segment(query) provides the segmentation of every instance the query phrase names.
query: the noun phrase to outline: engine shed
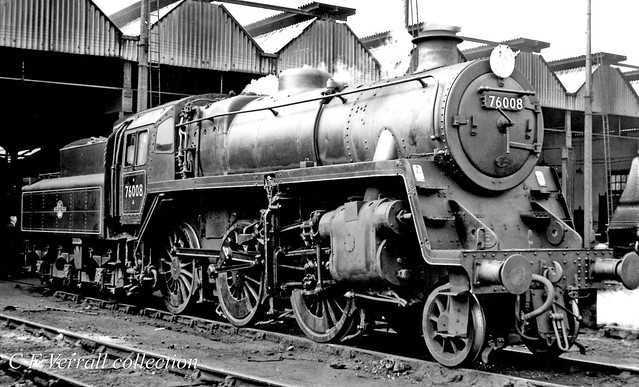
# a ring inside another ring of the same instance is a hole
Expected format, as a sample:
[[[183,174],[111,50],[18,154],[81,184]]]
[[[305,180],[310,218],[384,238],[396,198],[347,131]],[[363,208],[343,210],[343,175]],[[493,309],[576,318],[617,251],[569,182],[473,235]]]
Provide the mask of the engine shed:
[[[0,210],[0,217],[19,208],[19,192],[23,178],[58,170],[59,149],[76,140],[93,136],[108,136],[116,120],[137,111],[138,66],[140,39],[140,2],[136,3],[109,17],[91,0],[38,0],[34,1],[8,0],[0,10],[0,84],[3,89],[1,103],[4,120],[4,134],[0,140],[4,152],[0,158],[0,176],[4,183],[0,193],[8,205]],[[308,63],[280,65],[279,56],[291,55],[284,52],[268,52],[258,42],[255,36],[244,28],[224,5],[200,0],[155,0],[150,2],[149,61],[149,101],[152,106],[191,95],[205,93],[240,93],[251,80],[277,73],[291,66],[333,64],[338,56],[343,63],[354,64],[367,79],[379,79],[379,65],[345,23],[346,18],[354,13],[353,9],[312,3],[302,7],[308,15],[296,20],[313,20],[313,28],[290,38],[302,45],[313,39],[327,42],[342,41],[343,50],[330,51],[319,48],[308,57]],[[261,35],[295,19],[283,14],[262,24]]]
[[[6,151],[0,158],[0,176],[6,184],[0,193],[10,205],[0,213],[18,207],[17,198],[22,178],[56,170],[60,148],[80,138],[109,135],[114,121],[137,110],[138,48],[140,41],[140,2],[108,17],[92,0],[7,0],[0,11],[0,78],[4,133],[0,145]],[[225,5],[198,0],[152,0],[151,5],[149,56],[151,101],[155,104],[199,93],[239,93],[251,80],[303,65],[323,68],[333,74],[342,72],[355,81],[373,81],[382,78],[382,69],[376,50],[390,35],[384,32],[361,40],[345,22],[355,9],[312,2],[300,8],[300,14],[281,13],[243,27]],[[502,42],[520,51],[516,64],[538,90],[545,120],[545,140],[541,163],[555,168],[562,177],[566,195],[578,224],[582,213],[583,171],[584,57],[547,62],[541,52],[549,43],[520,38]],[[637,72],[622,72],[617,65],[626,57],[608,53],[594,54],[593,78],[594,109],[593,122],[593,175],[609,175],[610,184],[599,178],[593,182],[595,230],[602,236],[625,184],[631,161],[639,149],[639,104]],[[467,59],[485,58],[493,47],[488,45],[464,50]]]

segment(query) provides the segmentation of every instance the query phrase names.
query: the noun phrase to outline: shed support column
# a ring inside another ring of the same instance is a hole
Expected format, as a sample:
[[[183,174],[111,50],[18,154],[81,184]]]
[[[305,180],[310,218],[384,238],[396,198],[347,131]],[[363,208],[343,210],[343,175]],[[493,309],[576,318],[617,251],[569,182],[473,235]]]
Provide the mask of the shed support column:
[[[562,164],[561,168],[562,176],[562,187],[569,211],[572,213],[573,191],[573,184],[572,180],[574,177],[574,159],[572,141],[571,115],[571,111],[567,110],[565,113],[565,143],[562,149]]]
[[[149,52],[149,0],[141,0],[141,12],[140,35],[138,46],[138,70],[137,105],[137,111],[139,112],[147,109],[148,105],[148,86],[149,64],[148,58]]]
[[[594,237],[593,227],[592,178],[592,93],[591,89],[592,73],[591,42],[591,0],[587,1],[587,37],[586,50],[585,93],[584,97],[585,101],[584,124],[584,221],[583,244],[584,248],[589,249],[593,247]]]
[[[123,65],[123,78],[121,99],[119,113],[119,118],[122,118],[127,115],[133,112],[133,100],[132,81],[132,62],[125,61]]]

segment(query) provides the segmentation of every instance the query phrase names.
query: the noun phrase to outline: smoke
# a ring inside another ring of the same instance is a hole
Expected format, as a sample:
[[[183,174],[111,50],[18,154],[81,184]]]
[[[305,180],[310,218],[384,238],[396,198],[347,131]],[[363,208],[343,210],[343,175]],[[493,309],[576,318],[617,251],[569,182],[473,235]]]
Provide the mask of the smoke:
[[[271,74],[261,78],[252,80],[243,90],[241,94],[248,94],[267,95],[272,96],[276,94],[278,90],[278,80],[277,76]]]
[[[413,48],[412,37],[404,27],[402,29],[390,31],[390,35],[383,45],[371,50],[376,59],[380,62],[382,73],[382,78],[390,78],[405,75],[409,68],[411,59],[411,52]]]
[[[321,62],[317,68],[325,71],[329,73],[335,81],[339,82],[345,85],[350,85],[363,82],[370,81],[369,77],[365,77],[363,73],[358,69],[354,67],[349,66],[342,61],[338,60],[332,65],[331,69],[325,62]]]
[[[413,48],[412,37],[406,28],[403,1],[401,6],[396,5],[387,7],[384,11],[385,19],[383,28],[388,31],[388,36],[384,44],[378,47],[371,49],[371,51],[380,64],[382,73],[382,78],[390,78],[405,75],[409,68],[410,64],[410,56]]]
[[[334,80],[345,85],[350,85],[363,82],[372,81],[369,76],[363,73],[355,67],[349,66],[339,59],[330,68],[325,62],[321,62],[316,68],[328,72]],[[242,90],[241,94],[250,94],[274,96],[278,91],[278,77],[271,74],[266,76],[253,80]],[[304,65],[303,67],[307,68],[312,66]]]
[[[363,79],[363,75],[361,71],[354,67],[347,65],[341,61],[337,61],[334,65],[333,79],[339,82],[346,84],[352,84],[364,81],[368,79]]]

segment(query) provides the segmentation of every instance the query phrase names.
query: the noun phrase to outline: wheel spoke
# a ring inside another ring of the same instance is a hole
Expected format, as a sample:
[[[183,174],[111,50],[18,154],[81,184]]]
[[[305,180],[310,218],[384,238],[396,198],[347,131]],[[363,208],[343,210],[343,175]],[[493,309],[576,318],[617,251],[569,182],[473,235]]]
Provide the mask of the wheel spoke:
[[[457,354],[460,351],[456,344],[454,339],[450,339],[449,341],[450,343],[450,347],[452,351],[453,354]]]
[[[320,304],[322,304],[322,308],[323,320],[325,322],[325,326],[329,328],[334,326],[335,324],[335,320],[331,318],[328,308],[328,302],[329,301],[325,300]]]
[[[343,315],[345,313],[345,309],[336,298],[335,300],[334,298],[333,303],[336,307],[336,308],[339,312],[340,315]]]
[[[321,299],[316,299],[313,305],[315,306],[314,315],[320,318],[324,317],[323,316],[322,311],[323,311],[322,307],[322,303]]]
[[[176,281],[177,283],[178,288],[180,292],[181,298],[183,302],[188,301],[189,292],[185,283],[184,282]]]
[[[249,284],[245,282],[244,287],[246,289],[249,291],[253,298],[257,300],[259,298],[258,294]]]
[[[260,285],[261,283],[262,282],[249,276],[245,276],[244,279],[247,281],[249,281],[256,285]]]
[[[442,302],[439,298],[436,298],[435,301],[437,307],[438,313],[439,311],[438,315],[441,315],[446,309]]]
[[[336,316],[334,308],[330,305],[334,303],[333,300],[328,299],[326,302],[326,306],[327,316],[331,321],[331,325],[335,325],[339,322],[339,318]]]
[[[190,280],[185,274],[187,273],[181,273],[179,279],[181,283],[185,286],[189,293],[192,291],[192,283],[191,278],[192,280],[192,274]]]
[[[256,298],[251,298],[251,295],[248,288],[246,287],[244,287],[244,298],[247,309],[247,310],[251,310],[253,307],[253,305],[252,300]]]

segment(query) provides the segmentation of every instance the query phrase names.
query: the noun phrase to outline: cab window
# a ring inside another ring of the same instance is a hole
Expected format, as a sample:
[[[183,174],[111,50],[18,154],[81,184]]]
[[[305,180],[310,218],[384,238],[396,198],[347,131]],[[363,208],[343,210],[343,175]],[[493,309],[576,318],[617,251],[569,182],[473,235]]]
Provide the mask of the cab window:
[[[125,141],[125,151],[124,166],[140,166],[145,164],[147,160],[148,150],[148,130],[141,130],[143,131],[134,132],[126,134]]]
[[[129,166],[133,165],[135,158],[135,147],[136,133],[130,133],[126,135],[126,149],[125,162],[125,166]]]
[[[159,152],[169,152],[173,150],[174,134],[174,121],[173,117],[169,117],[158,126],[157,130],[157,134],[155,146],[155,150]]]
[[[136,166],[144,165],[147,160],[148,144],[148,131],[143,131],[139,132],[138,137],[138,147],[136,161]]]

